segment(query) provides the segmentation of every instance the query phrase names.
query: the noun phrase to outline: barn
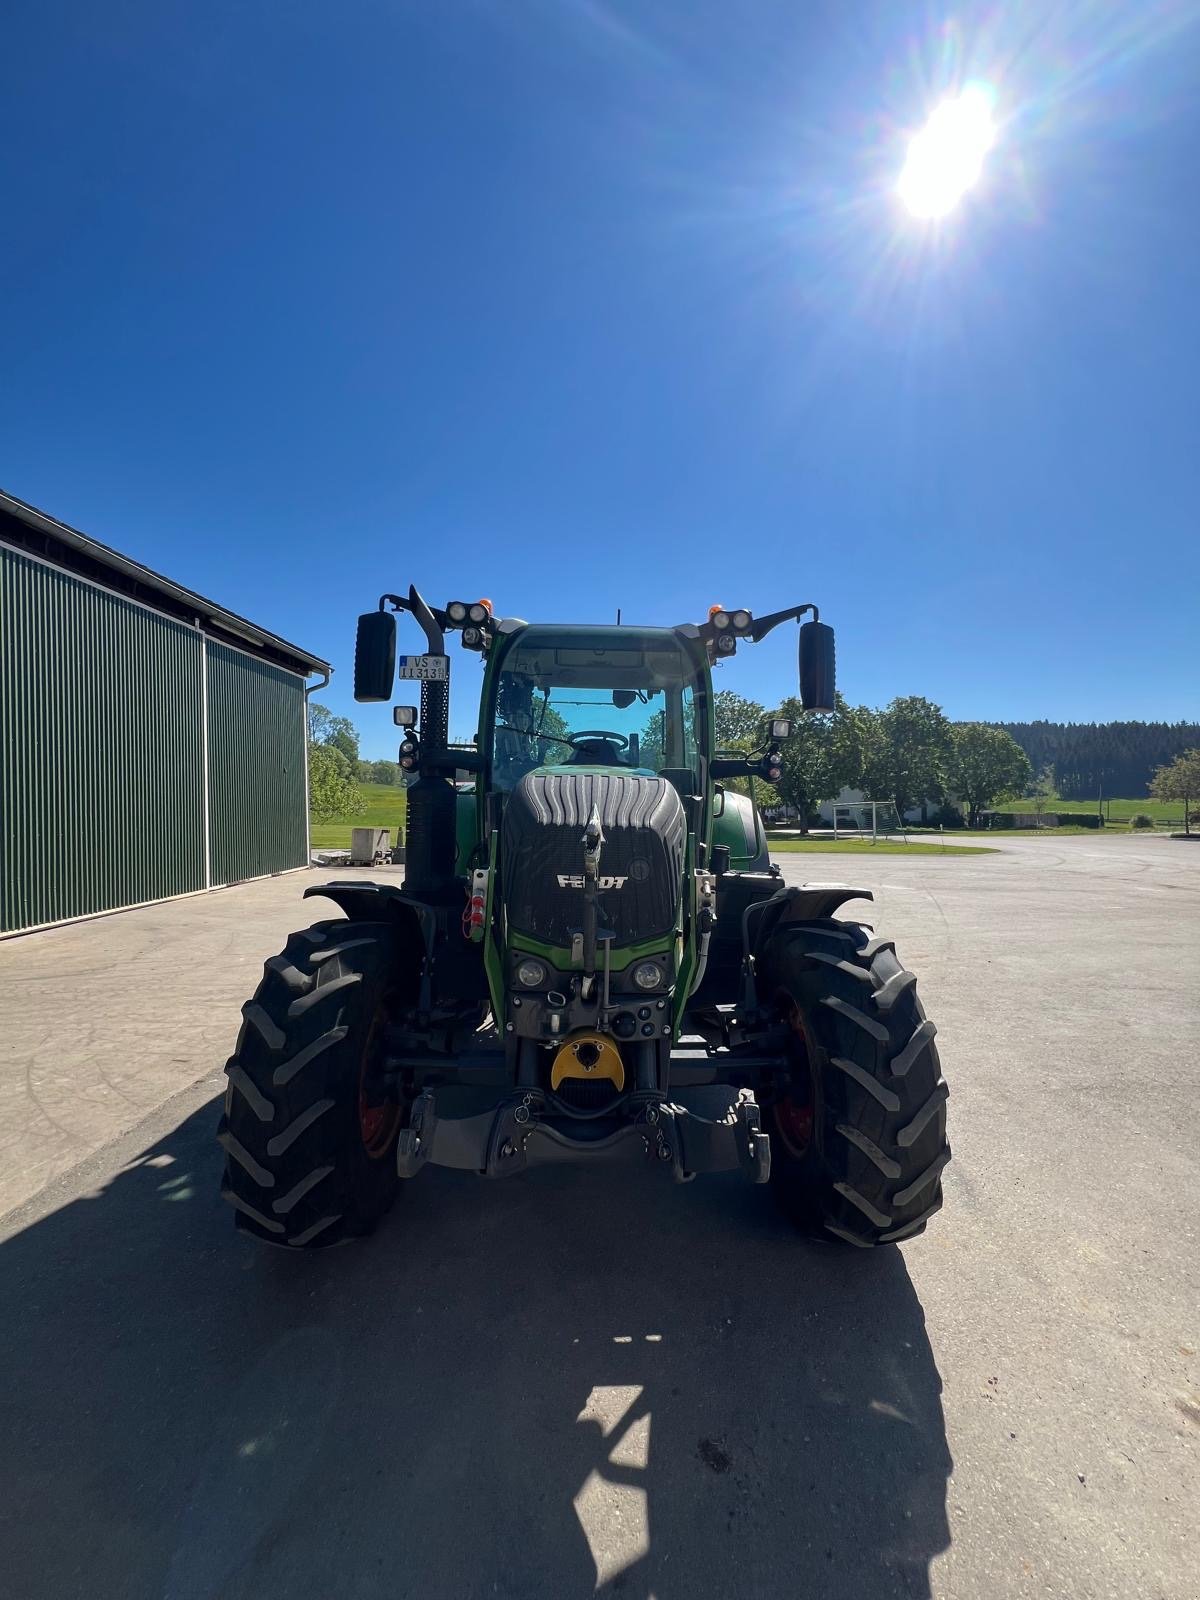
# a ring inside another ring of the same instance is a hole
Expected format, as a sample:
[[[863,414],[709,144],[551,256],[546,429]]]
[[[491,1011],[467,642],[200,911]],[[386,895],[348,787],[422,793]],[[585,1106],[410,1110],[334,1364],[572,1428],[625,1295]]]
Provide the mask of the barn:
[[[308,863],[306,688],[314,674],[328,682],[328,663],[0,490],[0,936],[305,867]]]

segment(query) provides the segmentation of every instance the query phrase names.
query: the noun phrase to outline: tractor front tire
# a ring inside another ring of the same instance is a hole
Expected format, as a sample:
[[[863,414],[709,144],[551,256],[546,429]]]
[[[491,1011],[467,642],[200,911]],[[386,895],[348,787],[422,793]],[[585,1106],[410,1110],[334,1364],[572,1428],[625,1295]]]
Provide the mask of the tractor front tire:
[[[951,1155],[946,1136],[947,1087],[940,1070],[933,1023],[927,1020],[915,992],[915,977],[898,963],[891,940],[872,938],[869,928],[832,919],[786,926],[774,935],[760,961],[761,980],[791,1028],[790,1083],[767,1106],[766,1123],[772,1138],[772,1184],[783,1210],[804,1232],[865,1248],[920,1234],[942,1203],[941,1174]]]
[[[404,1114],[400,1103],[380,1098],[371,1071],[383,1046],[381,1029],[409,976],[403,969],[404,944],[392,926],[334,919],[290,935],[283,953],[267,960],[257,992],[243,1007],[243,1020],[234,1054],[226,1066],[228,1085],[217,1137],[226,1154],[222,1196],[235,1208],[237,1227],[268,1243],[296,1248],[321,1247],[370,1232],[394,1201],[398,1186],[394,1148]]]

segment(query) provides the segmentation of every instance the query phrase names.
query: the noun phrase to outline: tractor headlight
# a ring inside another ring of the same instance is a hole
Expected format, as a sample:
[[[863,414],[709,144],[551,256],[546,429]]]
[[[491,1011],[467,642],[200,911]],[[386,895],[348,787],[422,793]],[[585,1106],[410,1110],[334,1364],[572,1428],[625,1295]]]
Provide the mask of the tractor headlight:
[[[716,645],[717,653],[723,655],[733,654],[736,649],[736,640],[733,634],[728,632],[723,632],[716,637]]]
[[[662,968],[654,961],[644,961],[637,964],[633,969],[632,976],[635,986],[645,991],[649,991],[658,988],[662,981]]]
[[[710,620],[713,627],[716,631],[720,632],[729,628],[730,624],[730,617],[728,612],[722,609],[717,609],[710,613]]]
[[[544,963],[534,958],[526,958],[521,961],[516,969],[517,980],[524,988],[537,988],[545,985],[548,979],[548,969]]]
[[[490,613],[490,604],[481,601],[471,605],[469,609],[469,617],[471,622],[481,626],[488,620]]]
[[[446,612],[448,620],[455,625],[464,623],[467,619],[469,609],[466,603],[458,601],[452,601],[447,605]]]
[[[730,621],[733,628],[740,633],[746,630],[751,626],[752,618],[751,613],[743,608],[731,613]]]

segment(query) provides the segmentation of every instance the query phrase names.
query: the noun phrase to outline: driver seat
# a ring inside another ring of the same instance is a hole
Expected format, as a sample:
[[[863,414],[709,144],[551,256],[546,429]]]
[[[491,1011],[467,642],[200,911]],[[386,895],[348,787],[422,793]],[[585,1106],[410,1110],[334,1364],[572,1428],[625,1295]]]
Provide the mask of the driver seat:
[[[562,765],[605,766],[626,766],[619,748],[611,741],[598,738],[584,740],[573,747],[573,752]]]

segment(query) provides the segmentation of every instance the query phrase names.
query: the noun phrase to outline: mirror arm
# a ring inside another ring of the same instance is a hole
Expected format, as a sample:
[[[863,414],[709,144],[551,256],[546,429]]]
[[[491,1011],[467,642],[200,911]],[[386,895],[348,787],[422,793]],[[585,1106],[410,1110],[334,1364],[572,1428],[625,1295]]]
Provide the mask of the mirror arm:
[[[716,758],[710,764],[710,770],[714,779],[737,777],[758,777],[770,781],[771,768],[778,768],[781,757],[777,750],[771,750],[737,758]]]
[[[477,773],[484,768],[484,756],[479,750],[462,747],[448,746],[436,752],[425,752],[423,759],[423,765],[426,770],[450,776],[457,770]]]
[[[421,626],[426,636],[429,653],[436,655],[445,654],[445,644],[443,632],[445,617],[440,624],[433,612],[413,584],[409,590],[408,608]]]
[[[784,622],[793,620],[798,621],[806,614],[811,612],[813,620],[819,620],[818,607],[812,602],[759,618],[754,621],[748,635],[753,642],[758,642],[777,626]]]
[[[393,611],[403,612],[408,611],[413,613],[419,622],[421,618],[410,597],[415,594],[420,606],[428,613],[439,629],[444,629],[449,625],[447,616],[443,608],[429,607],[413,588],[408,599],[391,593],[385,593],[379,598],[378,609],[384,611],[390,606]],[[430,653],[444,653],[444,647],[440,648]]]

